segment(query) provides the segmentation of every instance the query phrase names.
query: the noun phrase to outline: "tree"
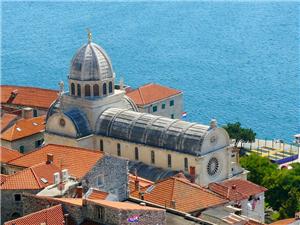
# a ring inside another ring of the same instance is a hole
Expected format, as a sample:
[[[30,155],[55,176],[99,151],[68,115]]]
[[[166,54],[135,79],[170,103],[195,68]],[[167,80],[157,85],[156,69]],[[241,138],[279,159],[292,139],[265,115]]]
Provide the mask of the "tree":
[[[241,143],[250,142],[254,142],[255,140],[256,133],[250,128],[242,128],[240,123],[238,122],[234,123],[229,123],[223,127],[228,133],[230,137],[230,138],[235,140],[234,145],[236,148],[241,141]]]

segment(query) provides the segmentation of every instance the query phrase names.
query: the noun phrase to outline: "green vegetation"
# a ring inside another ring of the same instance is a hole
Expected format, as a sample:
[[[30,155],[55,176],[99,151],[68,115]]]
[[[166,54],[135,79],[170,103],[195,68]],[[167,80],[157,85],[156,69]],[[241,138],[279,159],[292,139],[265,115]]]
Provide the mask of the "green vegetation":
[[[256,154],[252,154],[250,155],[241,157],[240,164],[241,162],[241,166],[250,171],[247,179],[268,189],[265,200],[267,205],[271,207],[275,210],[279,212],[279,219],[288,218],[294,217],[295,213],[300,210],[300,163],[291,164],[292,169],[288,170],[286,169],[282,170],[278,169],[277,165],[270,162],[269,159],[260,156]]]
[[[256,133],[251,129],[247,128],[242,128],[240,123],[238,122],[234,123],[229,123],[223,127],[228,133],[231,139],[234,139],[234,146],[237,147],[239,143],[252,142],[256,141],[255,140]]]

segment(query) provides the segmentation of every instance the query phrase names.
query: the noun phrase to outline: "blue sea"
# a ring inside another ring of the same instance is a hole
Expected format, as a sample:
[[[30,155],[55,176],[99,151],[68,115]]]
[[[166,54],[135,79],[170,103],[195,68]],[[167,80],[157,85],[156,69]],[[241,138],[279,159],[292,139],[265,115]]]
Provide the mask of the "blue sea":
[[[242,126],[252,128],[259,138],[279,138],[291,142],[295,133],[300,133],[300,81],[299,76],[300,68],[299,52],[300,34],[299,25],[300,13],[299,2],[238,1],[170,2],[2,2],[2,45],[1,58],[2,62],[1,73],[2,84],[24,85],[58,89],[58,81],[62,80],[66,82],[72,56],[80,46],[87,42],[86,28],[91,28],[93,35],[93,41],[103,47],[111,58],[117,78],[123,77],[126,84],[136,87],[146,83],[153,82],[179,89],[184,92],[185,110],[188,114],[186,120],[208,124],[211,118],[217,118],[219,125],[229,122],[241,121]]]

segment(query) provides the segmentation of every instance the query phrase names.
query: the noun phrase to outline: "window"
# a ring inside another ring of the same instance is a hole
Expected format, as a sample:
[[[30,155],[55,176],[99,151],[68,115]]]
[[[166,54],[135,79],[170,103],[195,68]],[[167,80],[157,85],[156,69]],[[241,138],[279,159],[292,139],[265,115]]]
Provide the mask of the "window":
[[[104,208],[100,206],[96,206],[96,212],[97,216],[96,214],[96,219],[103,220],[104,218]]]
[[[14,196],[14,200],[18,202],[21,201],[21,194],[15,194]]]
[[[86,84],[85,87],[85,96],[91,96],[91,94],[90,85]]]
[[[24,146],[20,146],[19,149],[20,153],[24,153],[25,147]]]
[[[170,106],[174,106],[174,100],[171,100],[170,102]]]
[[[155,155],[154,151],[151,151],[151,163],[154,164],[155,164]]]
[[[162,103],[162,109],[165,109],[166,105],[165,103]]]
[[[171,114],[171,118],[174,119],[174,114]]]
[[[65,126],[65,121],[62,117],[59,121],[60,126],[63,127]]]
[[[168,154],[168,167],[171,168],[172,164],[171,158],[171,154]]]
[[[139,160],[139,152],[137,147],[135,147],[135,160]]]
[[[112,82],[109,82],[109,93],[112,93],[113,91]]]
[[[121,146],[118,142],[117,147],[117,155],[120,156],[121,156]]]
[[[77,84],[77,96],[79,96],[80,98],[81,94],[81,85],[79,84]]]
[[[38,116],[38,113],[36,109],[34,109],[33,112],[33,116],[36,117]]]
[[[104,175],[102,174],[98,176],[97,179],[97,186],[100,187],[104,185]]]
[[[75,84],[73,83],[71,83],[71,95],[75,95]]]
[[[100,141],[100,151],[104,151],[104,146],[102,138]]]
[[[106,95],[107,93],[107,86],[105,82],[103,85],[103,95]]]
[[[184,170],[187,171],[188,171],[188,159],[186,158],[184,158]]]
[[[94,84],[93,87],[93,92],[94,96],[99,96],[99,85],[98,84]]]
[[[35,141],[35,148],[39,147],[42,143],[42,140],[39,140]]]
[[[157,106],[153,106],[152,111],[155,112],[157,111]]]

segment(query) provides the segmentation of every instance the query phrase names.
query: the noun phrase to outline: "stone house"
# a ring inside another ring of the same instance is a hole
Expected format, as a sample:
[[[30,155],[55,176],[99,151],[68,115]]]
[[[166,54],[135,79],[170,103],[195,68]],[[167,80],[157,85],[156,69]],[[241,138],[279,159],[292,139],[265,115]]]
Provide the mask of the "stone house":
[[[0,146],[0,152],[1,158],[0,156],[1,170],[1,174],[8,174],[8,173],[5,168],[6,168],[8,162],[21,156],[22,156],[22,154],[15,150],[9,149],[2,146]]]
[[[134,90],[128,92],[125,94],[134,101],[138,108],[139,112],[143,112],[161,116],[174,119],[181,119],[183,111],[183,94],[181,91],[173,89],[168,87],[162,86],[158,84],[151,83],[142,86]]]

